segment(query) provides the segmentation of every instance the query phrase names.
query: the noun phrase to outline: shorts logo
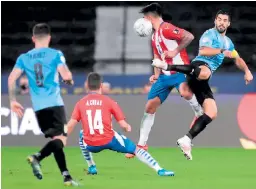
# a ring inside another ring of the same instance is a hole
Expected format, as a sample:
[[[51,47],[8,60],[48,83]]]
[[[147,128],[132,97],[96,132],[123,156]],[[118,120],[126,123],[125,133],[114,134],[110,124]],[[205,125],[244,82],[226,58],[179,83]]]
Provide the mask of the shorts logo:
[[[64,133],[67,134],[68,128],[66,124],[64,126]]]

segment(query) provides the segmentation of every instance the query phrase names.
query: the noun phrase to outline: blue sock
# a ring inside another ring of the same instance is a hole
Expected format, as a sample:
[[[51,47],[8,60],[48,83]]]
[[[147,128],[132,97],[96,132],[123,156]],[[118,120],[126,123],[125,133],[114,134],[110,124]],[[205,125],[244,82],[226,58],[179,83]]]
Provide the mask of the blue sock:
[[[80,134],[79,145],[82,152],[82,154],[84,157],[88,165],[89,168],[91,165],[95,165],[95,162],[93,160],[92,153],[87,150],[85,144],[84,146],[83,138],[83,134],[82,136],[80,131]]]

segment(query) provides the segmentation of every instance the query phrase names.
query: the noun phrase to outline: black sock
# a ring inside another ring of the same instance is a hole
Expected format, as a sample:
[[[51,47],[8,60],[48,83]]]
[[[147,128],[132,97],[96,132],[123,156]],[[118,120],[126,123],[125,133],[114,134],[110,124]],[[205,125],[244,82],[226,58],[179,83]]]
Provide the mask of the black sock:
[[[212,120],[208,115],[204,114],[197,119],[187,135],[188,137],[192,139],[196,137],[199,133],[203,131],[206,127]]]
[[[53,143],[54,143],[53,141],[49,141],[40,151],[40,152],[35,154],[36,159],[39,161],[40,161],[49,156],[53,151]]]
[[[60,139],[56,139],[54,144],[54,151],[53,151],[55,159],[57,163],[62,175],[65,176],[70,176],[68,172],[67,166],[66,163],[65,155],[63,150],[64,146],[62,141]]]
[[[168,71],[175,71],[189,75],[187,74],[189,74],[193,71],[194,67],[194,66],[190,64],[191,65],[168,65],[167,70]]]

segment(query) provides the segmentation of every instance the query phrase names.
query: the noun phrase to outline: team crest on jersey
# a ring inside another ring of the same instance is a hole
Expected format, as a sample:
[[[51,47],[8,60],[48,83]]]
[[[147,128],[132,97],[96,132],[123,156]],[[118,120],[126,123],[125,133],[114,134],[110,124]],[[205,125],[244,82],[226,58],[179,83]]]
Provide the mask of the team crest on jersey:
[[[179,34],[179,30],[178,29],[174,29],[173,32],[173,33],[178,34]]]

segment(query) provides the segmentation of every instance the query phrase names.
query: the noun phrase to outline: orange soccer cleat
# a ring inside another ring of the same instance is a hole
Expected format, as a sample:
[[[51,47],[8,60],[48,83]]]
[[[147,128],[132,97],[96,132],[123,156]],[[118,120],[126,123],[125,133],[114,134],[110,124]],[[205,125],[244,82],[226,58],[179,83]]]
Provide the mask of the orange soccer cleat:
[[[134,158],[135,154],[131,154],[127,153],[126,155],[125,153],[125,157],[129,159],[132,158]],[[138,148],[141,148],[147,151],[148,149],[148,145],[143,146],[137,145]]]

